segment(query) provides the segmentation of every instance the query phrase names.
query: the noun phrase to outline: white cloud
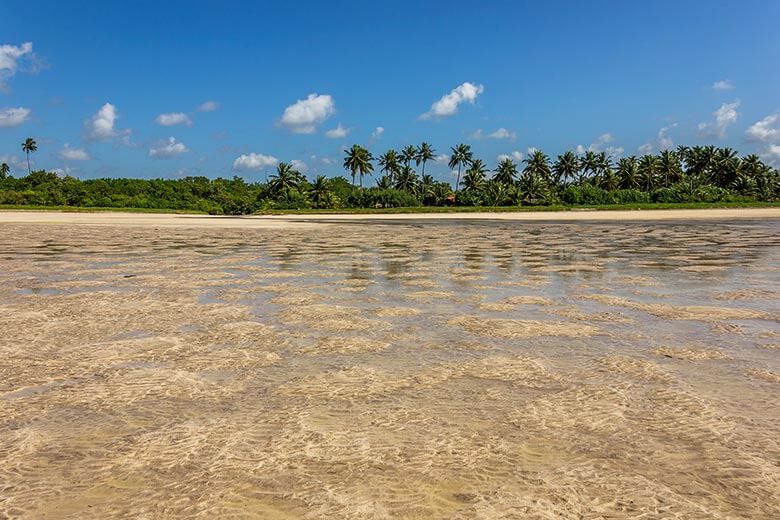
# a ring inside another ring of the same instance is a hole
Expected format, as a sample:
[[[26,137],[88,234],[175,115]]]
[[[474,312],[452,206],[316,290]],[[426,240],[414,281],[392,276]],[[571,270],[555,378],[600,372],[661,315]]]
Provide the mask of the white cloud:
[[[761,156],[769,165],[776,168],[780,168],[780,145],[776,144],[770,144],[767,148],[766,153]]]
[[[59,159],[63,160],[72,161],[85,161],[90,160],[90,156],[84,149],[72,148],[66,143],[62,149],[58,154]]]
[[[189,152],[189,149],[182,143],[178,141],[173,137],[169,137],[168,141],[157,146],[152,146],[149,151],[149,157],[158,159],[171,158]]]
[[[737,109],[740,105],[740,99],[730,103],[723,103],[720,108],[713,113],[714,117],[714,122],[701,122],[698,126],[699,135],[702,137],[714,137],[720,139],[725,138],[727,128],[736,122],[738,117]]]
[[[188,115],[184,113],[179,112],[177,113],[166,113],[160,114],[155,118],[155,122],[159,125],[164,126],[170,126],[181,125],[192,126],[192,121]]]
[[[371,137],[371,139],[376,140],[380,139],[383,135],[385,130],[383,126],[379,126],[372,132]]]
[[[500,162],[505,159],[510,159],[516,162],[521,162],[524,157],[523,153],[517,150],[516,150],[508,154],[499,154],[497,157],[497,162]]]
[[[0,155],[0,163],[5,163],[9,165],[12,169],[16,169],[23,168],[26,170],[26,162],[21,158],[17,156],[8,154],[3,154],[5,155]]]
[[[653,151],[653,145],[650,143],[645,143],[641,145],[640,145],[637,150],[640,155],[648,155],[652,153]]]
[[[446,154],[439,154],[434,157],[434,161],[438,163],[444,163],[444,164],[448,163],[450,159],[450,155]]]
[[[8,108],[0,109],[0,127],[15,127],[20,125],[27,121],[32,110],[21,107],[17,107],[15,108]]]
[[[53,173],[54,173],[58,176],[61,177],[65,175],[69,175],[79,170],[79,168],[72,167],[68,166],[63,167],[65,168],[55,168],[49,171]]]
[[[274,166],[278,164],[278,159],[270,155],[259,154],[255,153],[251,153],[247,154],[243,154],[236,158],[233,164],[233,171],[260,170],[269,166]]]
[[[117,108],[110,103],[106,103],[85,123],[87,139],[94,140],[108,140],[119,136],[125,144],[130,144],[129,141],[131,130],[128,129],[120,131],[115,128],[116,121],[119,117]]]
[[[308,134],[316,131],[316,127],[326,119],[335,113],[335,104],[331,95],[320,95],[313,93],[303,100],[299,100],[295,103],[285,108],[284,112],[279,123],[294,133],[299,133]]]
[[[4,45],[0,46],[0,89],[4,88],[6,80],[14,76],[19,68],[19,59],[25,57],[33,57],[32,51],[33,47],[31,42],[25,42],[18,46],[8,45]]]
[[[308,166],[304,161],[296,159],[292,159],[290,164],[293,168],[302,174],[305,174],[308,170]]]
[[[209,100],[202,103],[196,109],[201,112],[209,112],[216,111],[219,107],[219,103],[213,100]]]
[[[767,142],[769,143],[780,142],[780,114],[772,114],[757,122],[748,128],[746,132],[746,137],[748,141],[755,142]]]
[[[485,134],[482,129],[479,129],[470,135],[472,139],[481,139],[485,138],[496,139],[506,139],[515,140],[517,136],[514,131],[510,131],[505,128],[500,128],[488,134]]]
[[[677,126],[677,122],[662,128],[658,131],[657,137],[654,143],[652,142],[644,143],[638,147],[638,152],[643,155],[651,154],[657,148],[659,150],[669,150],[674,147],[674,143],[669,135],[669,131]]]
[[[420,119],[440,118],[452,116],[457,114],[458,106],[465,102],[474,103],[478,95],[482,94],[484,90],[484,86],[480,84],[476,85],[469,82],[465,82],[449,92],[431,105],[431,109],[427,112],[421,115]]]
[[[712,89],[718,91],[726,91],[735,89],[735,85],[731,81],[727,80],[721,80],[716,82],[712,85]]]
[[[597,137],[595,141],[590,144],[587,148],[583,145],[578,145],[575,150],[578,155],[583,155],[587,150],[595,153],[605,152],[610,157],[620,157],[625,151],[623,147],[613,146],[604,146],[614,141],[614,136],[608,132]]]
[[[347,136],[351,129],[343,127],[340,122],[337,127],[329,130],[325,132],[326,137],[331,138],[342,138]]]

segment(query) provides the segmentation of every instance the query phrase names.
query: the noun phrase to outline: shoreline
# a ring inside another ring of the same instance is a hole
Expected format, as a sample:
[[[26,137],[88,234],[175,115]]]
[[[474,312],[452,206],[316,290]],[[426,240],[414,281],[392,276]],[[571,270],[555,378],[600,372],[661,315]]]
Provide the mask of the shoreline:
[[[508,221],[527,222],[564,221],[568,222],[587,221],[604,221],[608,222],[631,221],[749,220],[780,219],[780,207],[759,208],[664,209],[652,210],[601,210],[577,211],[509,212],[394,213],[380,214],[352,214],[348,213],[229,216],[214,216],[199,214],[150,213],[137,213],[116,211],[96,212],[49,211],[31,210],[0,210],[0,224],[47,224],[186,227],[241,228],[267,228],[306,227],[316,224],[335,224],[343,222],[369,221],[375,223],[389,222],[418,221]]]

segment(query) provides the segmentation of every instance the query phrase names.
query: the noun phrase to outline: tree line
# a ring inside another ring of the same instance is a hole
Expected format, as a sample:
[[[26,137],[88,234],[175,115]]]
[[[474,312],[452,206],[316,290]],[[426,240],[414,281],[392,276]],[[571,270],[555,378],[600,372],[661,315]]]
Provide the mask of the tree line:
[[[540,150],[532,150],[520,163],[503,156],[492,170],[465,144],[454,145],[444,157],[455,178],[455,184],[435,180],[424,168],[438,157],[431,144],[409,145],[398,151],[391,149],[376,157],[366,148],[357,144],[345,151],[343,167],[351,179],[321,175],[309,180],[289,163],[281,162],[267,182],[248,183],[240,177],[211,179],[204,177],[187,177],[180,179],[137,179],[113,178],[82,180],[45,171],[30,171],[29,154],[38,150],[36,141],[29,137],[21,146],[28,156],[28,175],[12,178],[8,164],[0,164],[0,204],[21,205],[165,209],[200,211],[217,214],[247,214],[263,210],[321,208],[325,209],[436,206],[596,205],[646,203],[780,201],[780,172],[766,164],[756,154],[740,157],[734,149],[709,146],[679,147],[656,154],[622,157],[616,161],[604,152],[587,151],[581,155],[569,150],[552,159]],[[378,170],[373,186],[363,187],[367,177],[373,175]]]

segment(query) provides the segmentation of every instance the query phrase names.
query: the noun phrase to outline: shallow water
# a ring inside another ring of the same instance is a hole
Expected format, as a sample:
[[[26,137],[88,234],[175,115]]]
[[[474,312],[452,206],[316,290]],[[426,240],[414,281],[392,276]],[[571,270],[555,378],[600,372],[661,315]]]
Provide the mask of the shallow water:
[[[167,229],[101,226],[3,225],[0,234],[0,517],[45,518],[767,518],[780,516],[780,220],[750,222],[532,223],[490,222],[318,224],[289,230]]]

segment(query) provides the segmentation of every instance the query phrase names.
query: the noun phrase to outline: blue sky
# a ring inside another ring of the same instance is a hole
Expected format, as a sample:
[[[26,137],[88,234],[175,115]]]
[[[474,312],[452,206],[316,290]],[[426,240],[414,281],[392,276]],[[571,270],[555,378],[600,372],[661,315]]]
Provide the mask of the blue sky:
[[[368,145],[375,154],[428,140],[441,155],[460,142],[468,143],[491,167],[501,153],[520,158],[533,146],[553,156],[569,148],[605,150],[617,156],[680,144],[724,144],[780,164],[780,3],[772,0],[731,2],[705,1],[479,2],[217,2],[39,2],[4,0],[0,5],[0,159],[10,163],[16,176],[23,174],[20,143],[30,135],[40,142],[33,165],[85,178],[106,176],[175,177],[184,175],[243,176],[251,180],[262,179],[276,161],[296,161],[309,174],[341,174],[342,150],[354,142]],[[442,163],[427,166],[429,172],[444,180],[450,174]]]

